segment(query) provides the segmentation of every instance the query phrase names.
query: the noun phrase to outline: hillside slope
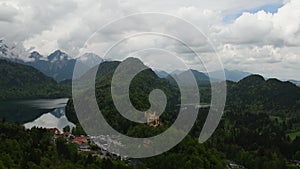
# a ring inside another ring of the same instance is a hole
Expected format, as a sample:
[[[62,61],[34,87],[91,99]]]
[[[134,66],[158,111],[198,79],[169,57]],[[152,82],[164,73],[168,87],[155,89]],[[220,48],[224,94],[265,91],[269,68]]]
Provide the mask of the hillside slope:
[[[21,64],[16,63],[5,60],[0,60],[0,100],[14,99],[37,98],[50,98],[61,97],[65,95],[64,89],[53,79],[43,74],[43,73],[32,67]]]

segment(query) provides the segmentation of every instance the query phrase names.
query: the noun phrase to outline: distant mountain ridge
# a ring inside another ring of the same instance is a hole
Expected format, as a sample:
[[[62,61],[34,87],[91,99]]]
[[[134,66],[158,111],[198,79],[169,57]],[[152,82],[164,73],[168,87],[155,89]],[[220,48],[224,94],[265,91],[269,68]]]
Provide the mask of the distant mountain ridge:
[[[31,66],[39,70],[48,76],[53,78],[58,82],[70,79],[72,80],[74,67],[78,58],[78,64],[83,73],[78,75],[79,76],[92,67],[99,63],[103,62],[103,59],[99,56],[95,54],[91,53],[86,53],[76,59],[71,57],[66,53],[60,50],[57,50],[46,56],[41,55],[39,52],[35,51],[32,52],[25,57],[19,55],[27,55],[26,52],[17,53],[14,46],[11,47],[2,40],[0,40],[0,59],[7,60]]]
[[[248,76],[252,74],[252,73],[236,70],[232,70],[224,69],[224,72],[226,80],[233,81],[233,82],[237,82]],[[215,71],[210,73],[211,77],[215,79],[224,79],[222,78],[223,76],[223,71],[222,71],[218,70],[220,71]]]
[[[32,66],[41,71],[46,75],[53,78],[58,81],[69,79],[72,77],[73,73],[74,66],[76,62],[76,60],[71,58],[65,53],[59,50],[56,50],[56,51],[52,53],[46,58],[45,58],[37,52],[32,52],[30,56],[28,57],[33,58],[34,58],[34,60],[29,62],[25,62],[24,64]]]
[[[289,82],[293,83],[299,87],[300,87],[300,81],[294,80],[289,80]]]
[[[67,54],[66,53],[59,50],[57,50],[52,53],[46,58],[41,55],[37,52],[32,52],[30,56],[28,57],[33,58],[36,60],[29,62],[25,62],[25,64],[30,65],[38,69],[44,73],[48,76],[52,77],[57,81],[62,81],[70,79],[74,78],[73,77],[73,73],[76,62],[76,60],[79,68],[83,71],[82,73],[77,76],[79,76],[86,72],[89,69],[93,67],[98,63],[102,63],[104,60],[100,57],[98,55],[91,53],[87,53],[83,55],[76,59],[75,59],[71,57]]]
[[[104,62],[105,60],[99,56],[93,53],[86,53],[78,58],[71,57],[66,53],[60,50],[57,50],[46,56],[41,55],[38,51],[34,51],[28,54],[17,46],[15,45],[7,45],[4,40],[0,40],[0,59],[7,60],[23,64],[32,66],[36,68],[48,76],[54,78],[58,82],[69,80],[73,78],[73,72],[76,61],[78,61],[78,66],[82,71],[82,73],[77,75],[76,79],[98,63]],[[253,73],[242,71],[236,70],[232,70],[224,69],[226,80],[237,82],[248,76]],[[161,78],[167,78],[170,74],[178,76],[179,75],[186,71],[184,70],[176,70],[169,74],[167,72],[159,70],[155,70],[156,75]],[[219,81],[222,79],[222,75],[223,71],[218,71],[210,72],[210,77],[212,81]],[[201,72],[197,71],[192,73],[199,76],[197,81],[200,82],[198,79],[205,78],[201,80],[207,81],[207,79],[204,75],[200,75]],[[294,80],[289,81],[293,83],[300,87],[300,81]],[[203,74],[208,77],[208,72]],[[22,56],[26,54],[26,57]]]
[[[212,81],[217,81],[228,80],[230,81],[237,82],[248,76],[252,74],[253,73],[247,72],[236,70],[232,70],[224,69],[224,71],[219,71],[215,71],[208,74],[209,73],[204,73],[205,75],[205,76],[209,77],[209,74]],[[167,78],[168,76],[169,75],[174,75],[176,76],[181,74],[187,70],[176,70],[172,72],[169,74],[167,72],[159,70],[156,70],[155,72],[159,77],[163,78]],[[225,76],[225,79],[223,79],[223,72],[224,72]],[[197,71],[197,72],[202,73],[204,72],[202,72]],[[197,74],[199,73],[193,72]],[[202,74],[201,76],[203,76]]]
[[[205,74],[196,70],[194,70],[190,69],[177,74],[172,74],[166,77],[166,78],[171,84],[175,85],[176,83],[175,79],[180,80],[181,80],[183,84],[190,85],[192,81],[191,77],[190,75],[192,74],[198,85],[206,85],[210,84],[210,78]]]
[[[169,74],[167,72],[159,70],[154,70],[155,74],[159,77],[162,78],[166,78]]]
[[[0,39],[0,59],[8,60],[16,62],[22,62],[30,60],[30,58],[23,59],[25,58],[20,58],[20,54],[24,54],[27,55],[26,51],[23,50],[16,45],[10,45],[6,44],[4,40],[2,39]]]

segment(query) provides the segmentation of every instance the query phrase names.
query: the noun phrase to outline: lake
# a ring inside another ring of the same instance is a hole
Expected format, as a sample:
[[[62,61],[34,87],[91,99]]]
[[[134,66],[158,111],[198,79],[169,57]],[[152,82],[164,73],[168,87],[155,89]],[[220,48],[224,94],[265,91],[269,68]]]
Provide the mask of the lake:
[[[58,128],[61,132],[65,126],[69,125],[71,128],[76,126],[73,123],[69,122],[65,115],[65,109],[68,99],[69,98],[63,98],[59,99],[46,99],[14,101],[6,101],[0,102],[0,118],[6,121],[11,122],[22,123],[25,127],[29,129],[35,126],[37,127],[50,128]]]

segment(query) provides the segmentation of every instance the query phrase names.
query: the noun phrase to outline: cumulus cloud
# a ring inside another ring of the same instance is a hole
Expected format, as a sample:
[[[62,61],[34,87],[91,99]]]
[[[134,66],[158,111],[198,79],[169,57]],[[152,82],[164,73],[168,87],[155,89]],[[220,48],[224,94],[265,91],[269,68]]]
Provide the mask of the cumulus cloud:
[[[93,33],[106,24],[121,17],[140,12],[159,12],[166,13],[180,17],[193,24],[209,38],[227,68],[240,69],[273,76],[296,78],[300,79],[298,74],[300,39],[300,0],[256,0],[250,1],[230,0],[226,1],[212,0],[191,0],[187,1],[179,0],[155,0],[151,1],[141,0],[124,1],[118,0],[67,0],[63,1],[55,0],[46,1],[32,0],[16,0],[12,1],[4,0],[0,5],[0,36],[12,42],[24,44],[25,48],[37,50],[46,55],[58,48],[67,52],[74,57],[84,51],[83,46]],[[179,37],[196,51],[200,52],[209,63],[209,56],[215,52],[203,36],[195,36],[194,31],[188,32],[184,24],[170,21],[155,24],[156,18],[142,20],[136,20],[118,25],[105,31],[88,41],[88,52],[95,52],[101,55],[105,51],[117,40],[127,34],[142,31],[153,31],[157,30],[166,31]],[[121,45],[117,54],[121,55],[127,53],[136,47],[145,45],[156,44],[152,46],[175,51],[188,63],[193,66],[200,65],[201,61],[193,56],[186,48],[167,40],[148,38],[136,38]],[[283,4],[275,13],[266,13],[263,9],[256,12],[246,12],[270,4]],[[224,17],[239,13],[238,18],[233,18],[232,22],[225,22]],[[288,73],[284,74],[285,69]]]
[[[295,65],[299,65],[300,55],[299,57],[300,39],[300,13],[298,12],[300,8],[300,1],[294,0],[286,1],[284,5],[274,14],[266,12],[262,10],[254,13],[245,12],[232,23],[227,25],[223,25],[219,27],[220,32],[215,35],[214,37],[219,43],[220,54],[228,66],[235,67],[239,65],[241,69],[246,69],[253,72],[253,70],[260,70],[260,72],[272,76],[276,76],[276,74],[281,74],[287,70],[293,69],[294,71],[290,71],[284,75],[291,78],[293,77],[299,79],[298,71]],[[275,64],[277,69],[265,69],[268,67],[274,67]],[[289,60],[294,60],[292,65]]]
[[[232,23],[222,30],[221,35],[226,39],[224,40],[233,43],[247,43],[272,44],[277,46],[288,45],[294,46],[295,45],[299,46],[300,44],[299,36],[300,34],[299,28],[300,24],[300,13],[298,12],[300,8],[300,1],[293,0],[286,3],[283,7],[279,8],[277,13],[266,13],[265,11],[261,11],[254,13],[245,12]]]

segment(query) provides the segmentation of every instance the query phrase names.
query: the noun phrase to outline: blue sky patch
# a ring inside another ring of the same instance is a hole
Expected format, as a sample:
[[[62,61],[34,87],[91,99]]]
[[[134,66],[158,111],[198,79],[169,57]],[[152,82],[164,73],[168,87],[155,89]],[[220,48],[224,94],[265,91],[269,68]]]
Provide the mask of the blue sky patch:
[[[273,14],[277,12],[279,8],[280,8],[284,5],[281,3],[279,4],[271,4],[265,5],[255,9],[250,10],[247,12],[254,13],[255,13],[259,11],[263,10],[268,13],[272,13]]]
[[[235,19],[239,17],[245,12],[253,13],[257,13],[259,11],[263,10],[268,13],[272,13],[273,14],[277,12],[279,8],[280,8],[284,5],[281,3],[276,3],[274,4],[269,4],[256,8],[248,10],[236,12],[237,13],[232,13],[223,17],[223,20],[225,23],[229,23],[234,21]]]

